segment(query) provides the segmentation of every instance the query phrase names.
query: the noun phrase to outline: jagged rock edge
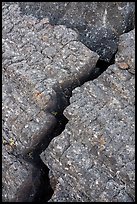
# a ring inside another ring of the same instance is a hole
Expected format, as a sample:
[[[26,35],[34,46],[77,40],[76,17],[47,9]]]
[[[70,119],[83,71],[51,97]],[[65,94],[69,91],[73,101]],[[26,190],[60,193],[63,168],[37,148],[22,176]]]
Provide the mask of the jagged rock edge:
[[[56,98],[58,99],[61,96],[62,99],[59,99],[60,101],[61,102],[56,105],[60,107],[49,107],[50,110],[49,113],[55,116],[56,119],[58,120],[58,116],[60,116],[62,115],[63,118],[63,111],[69,104],[69,99],[71,96],[72,90],[77,87],[82,85],[83,84],[87,81],[90,81],[94,79],[87,80],[88,77],[84,77],[83,75],[84,79],[80,80],[79,78],[78,81],[75,81],[73,87],[72,84],[73,82],[69,84],[63,84],[61,85],[65,87],[62,90],[59,86],[54,89],[55,88],[53,88],[57,94]],[[53,137],[54,137],[56,136],[51,137],[51,135],[53,131],[52,129],[50,133],[50,129],[49,131],[49,141],[50,139],[49,144],[50,142],[51,141]],[[62,101],[67,98],[67,102],[66,102],[67,104],[64,103],[62,106]],[[37,152],[37,155],[38,153],[37,148],[39,148],[39,145],[37,146],[33,152]],[[69,89],[67,95],[65,95],[65,91],[63,90],[68,89]],[[52,114],[53,111],[59,113],[56,115],[56,117],[53,112]],[[40,149],[38,150],[42,151],[42,149]],[[97,77],[101,75],[99,73],[99,75]],[[62,132],[64,130],[63,128]],[[39,155],[36,156],[40,157],[39,156]],[[98,60],[97,63],[99,60],[98,58]],[[133,30],[132,28],[131,30]],[[41,144],[41,141],[40,142]]]
[[[68,100],[66,105],[63,107],[60,112],[58,112],[61,118],[62,117],[66,118],[67,121],[65,125],[64,126],[64,127],[60,133],[60,134],[57,135],[51,138],[49,139],[51,139],[49,143],[46,148],[47,148],[53,138],[60,135],[64,130],[66,125],[69,121],[63,114],[64,109],[70,104],[69,101],[70,97],[72,96],[72,92],[76,87],[80,87],[81,86],[85,83],[89,81],[92,81],[100,76],[103,72],[107,70],[107,69],[110,65],[115,64],[115,56],[118,50],[119,49],[117,49],[109,63],[106,62],[102,60],[100,60],[100,56],[96,63],[96,66],[94,68],[89,76],[84,78],[84,80],[80,80],[79,78],[79,83],[75,84],[75,86],[71,87],[67,96]],[[65,91],[64,90],[71,86],[71,82],[70,84],[67,84],[61,92],[60,92],[63,97]],[[122,34],[126,33],[131,32],[129,31],[135,30],[133,29],[135,28],[131,29],[127,32],[125,32]],[[102,70],[101,68],[101,64],[104,63],[103,65],[106,67],[102,67]],[[56,90],[54,89],[56,92],[56,94],[58,90],[59,92],[60,91],[59,87],[57,91],[57,89]],[[98,69],[97,72],[98,73],[94,72],[97,70],[96,69]],[[62,105],[60,102],[61,108],[62,106]],[[97,65],[100,64],[99,67]],[[62,103],[62,98],[61,101]]]
[[[40,154],[46,149],[54,137],[56,137],[60,135],[64,130],[66,125],[69,121],[64,115],[63,112],[66,107],[70,105],[70,104],[69,100],[72,95],[72,91],[77,87],[78,87],[82,86],[85,82],[90,81],[91,81],[97,78],[106,70],[109,65],[114,63],[114,57],[112,61],[110,64],[107,63],[105,68],[102,67],[102,70],[98,69],[97,73],[95,72],[97,67],[95,66],[94,68],[88,76],[83,75],[82,77],[73,81],[67,83],[67,82],[64,83],[59,86],[53,87],[53,88],[56,93],[56,97],[58,101],[57,106],[48,107],[46,110],[56,118],[57,124],[53,127],[52,131],[50,128],[49,131],[49,132],[43,139],[39,141],[38,145],[32,151],[33,156],[34,160],[36,163],[37,167],[42,161],[43,165],[42,164],[43,168],[45,166],[49,170],[48,166],[44,164],[41,158],[40,159]],[[30,162],[31,162],[29,157],[28,157],[26,153],[25,158],[26,160]],[[42,201],[41,198],[37,198],[37,196],[35,201],[39,200]],[[96,65],[100,62],[100,58],[99,58],[96,63]],[[36,194],[39,196],[39,193]],[[67,93],[66,95],[66,91],[67,89]],[[51,185],[50,188],[52,188]]]

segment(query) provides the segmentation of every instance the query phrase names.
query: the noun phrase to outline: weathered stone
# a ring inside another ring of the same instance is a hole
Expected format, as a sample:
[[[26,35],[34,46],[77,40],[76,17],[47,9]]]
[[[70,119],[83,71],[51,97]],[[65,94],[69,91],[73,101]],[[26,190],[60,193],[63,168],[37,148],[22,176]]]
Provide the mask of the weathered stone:
[[[121,69],[115,64],[113,64],[101,75],[95,80],[87,82],[80,87],[75,88],[70,99],[70,105],[64,110],[64,114],[69,121],[66,126],[64,131],[57,137],[53,138],[47,149],[41,154],[41,158],[51,171],[51,177],[54,177],[56,185],[54,188],[54,193],[50,201],[57,202],[80,202],[134,202],[135,196],[135,76],[126,70]],[[130,33],[124,34],[121,38],[128,36],[126,44],[126,49],[130,51],[131,42],[133,43],[131,48],[133,52],[128,55],[128,60],[135,60],[134,47],[135,47],[134,40],[132,41],[132,36],[134,31],[130,31]],[[126,59],[127,53],[123,52],[124,47],[118,50],[118,55],[125,59],[123,63],[127,63]],[[133,62],[132,64],[133,68],[135,68]]]
[[[80,40],[87,46],[92,50],[99,54],[101,59],[109,62],[117,50],[118,36],[123,33],[129,31],[134,28],[134,23],[135,15],[134,17],[135,9],[135,2],[35,2],[35,4],[32,2],[20,2],[20,6],[23,13],[27,14],[31,14],[39,18],[48,17],[50,22],[53,24],[62,24],[74,29],[78,32]]]
[[[44,146],[49,142],[49,133],[53,132],[57,121],[55,117],[59,110],[64,108],[64,104],[68,104],[68,97],[71,89],[81,84],[91,73],[98,59],[98,55],[86,48],[83,44],[78,42],[78,38],[89,47],[97,52],[102,60],[109,61],[117,49],[117,41],[119,35],[134,28],[134,2],[106,2],[102,3],[94,2],[92,4],[88,2],[27,2],[9,3],[3,2],[2,17],[2,33],[3,71],[2,75],[3,79],[3,96],[2,113],[3,117],[2,134],[3,149],[2,154],[3,201],[12,202],[33,202],[36,195],[41,187],[42,172],[39,163],[35,166],[33,162],[34,158],[33,151],[34,149],[38,158],[40,153],[36,148],[41,140],[45,137]],[[65,130],[61,135],[52,141],[49,147],[41,156],[44,162],[51,168],[50,175],[52,186],[55,191],[51,201],[83,201],[81,202],[90,201],[132,202],[134,198],[134,102],[134,75],[130,74],[127,70],[119,70],[117,66],[113,65],[101,76],[93,82],[89,82],[74,91],[71,100],[71,105],[66,109],[64,113],[69,120]],[[132,70],[134,70],[134,54],[131,53],[121,62],[119,56],[121,56],[121,47],[124,45],[119,45],[117,58],[120,69],[127,69],[127,65]],[[129,45],[134,49],[131,38],[134,33],[129,33],[125,36],[120,38],[121,43],[126,42],[126,50],[130,52]],[[74,31],[63,26],[53,26],[61,23],[75,29]],[[18,5],[24,5],[20,7],[25,10],[26,14],[20,12]],[[129,60],[133,55],[133,61]],[[62,104],[62,93],[64,98]],[[45,193],[47,187],[45,184]],[[38,19],[33,16],[39,17]]]
[[[2,190],[3,188],[2,196],[3,202],[28,202],[32,202],[35,195],[37,191],[39,191],[40,186],[40,182],[41,170],[33,165],[24,161],[23,159],[19,157],[14,155],[14,148],[12,144],[12,148],[8,142],[3,145],[2,154],[3,152],[2,163]]]
[[[2,87],[3,92],[2,97],[2,125],[3,133],[2,137],[3,145],[3,161],[2,165],[3,169],[2,175],[3,181],[3,201],[28,202],[32,202],[38,189],[40,187],[41,167],[36,167],[33,163],[33,151],[44,137],[46,146],[46,138],[48,135],[54,128],[57,122],[55,115],[62,108],[63,104],[59,103],[58,94],[63,93],[63,89],[69,87],[74,88],[80,84],[81,79],[88,76],[94,67],[99,57],[97,54],[91,51],[80,42],[78,42],[76,32],[63,26],[53,26],[49,24],[46,18],[41,20],[31,16],[21,15],[18,3],[13,3],[9,4],[3,3],[2,14],[3,27],[2,34],[3,67],[2,78],[3,76]],[[32,162],[30,163],[24,160],[26,157]],[[68,99],[66,99],[67,104]]]
[[[135,29],[131,30],[133,31],[124,34],[120,36],[119,41],[118,52],[116,54],[116,59],[115,57],[116,64],[120,67],[118,68],[124,69],[128,69],[128,71],[134,74],[135,74],[135,55],[134,57],[135,53]]]

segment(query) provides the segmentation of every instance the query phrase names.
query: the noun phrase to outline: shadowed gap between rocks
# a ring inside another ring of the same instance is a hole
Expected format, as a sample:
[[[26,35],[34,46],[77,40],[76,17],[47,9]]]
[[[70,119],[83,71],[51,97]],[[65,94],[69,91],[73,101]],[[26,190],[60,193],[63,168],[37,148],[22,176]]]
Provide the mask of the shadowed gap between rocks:
[[[48,174],[49,170],[47,166],[43,163],[39,156],[41,152],[47,148],[51,140],[55,137],[61,134],[65,128],[65,127],[68,122],[67,118],[63,115],[63,112],[66,107],[70,104],[69,100],[72,95],[72,90],[77,87],[80,86],[86,82],[89,81],[96,79],[99,76],[107,69],[107,67],[114,63],[115,55],[115,53],[109,62],[99,59],[94,69],[91,73],[89,77],[85,78],[84,75],[80,82],[80,85],[76,84],[76,86],[70,87],[61,91],[58,87],[55,89],[57,94],[58,104],[61,107],[57,109],[59,110],[54,110],[54,112],[57,122],[56,126],[46,134],[36,147],[31,151],[32,155],[31,159],[27,154],[25,156],[24,154],[24,159],[36,166],[41,170],[40,184],[39,190],[37,192],[33,201],[30,202],[47,202],[51,197],[53,193],[53,191],[50,185]],[[77,30],[81,33],[83,33],[83,28],[85,31],[85,27],[78,27]],[[57,24],[58,15],[56,18],[54,16],[53,21],[54,21],[53,25]],[[129,28],[128,32],[134,28]],[[70,2],[68,2],[68,8]],[[52,109],[50,112],[53,113]],[[84,41],[83,44],[85,43]]]
[[[54,110],[48,110],[52,115],[53,113],[57,121],[56,126],[51,130],[49,130],[49,133],[44,136],[43,137],[43,138],[35,148],[36,149],[31,150],[31,159],[29,155],[30,151],[23,156],[26,161],[31,163],[40,169],[41,169],[40,184],[39,190],[38,191],[35,196],[33,201],[31,202],[47,202],[52,196],[54,192],[50,184],[49,178],[48,173],[49,175],[49,170],[47,166],[43,163],[40,157],[40,154],[46,149],[53,138],[58,136],[59,135],[64,131],[65,127],[68,122],[68,120],[63,114],[64,109],[70,104],[69,100],[72,95],[72,90],[77,87],[83,85],[85,82],[96,79],[99,76],[112,64],[114,64],[115,60],[115,53],[109,63],[99,59],[95,67],[90,74],[88,78],[84,78],[80,80],[80,85],[76,84],[72,87],[66,88],[66,87],[62,90],[59,89],[59,87],[54,87],[55,92],[56,90],[58,108]]]

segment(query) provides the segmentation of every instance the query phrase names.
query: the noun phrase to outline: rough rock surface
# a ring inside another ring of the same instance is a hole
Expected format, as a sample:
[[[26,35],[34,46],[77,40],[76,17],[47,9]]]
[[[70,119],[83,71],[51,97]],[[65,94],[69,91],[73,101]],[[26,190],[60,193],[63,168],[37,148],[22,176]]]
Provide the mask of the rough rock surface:
[[[135,118],[135,75],[127,70],[121,69],[115,64],[113,64],[101,75],[95,80],[87,82],[80,87],[75,88],[70,99],[70,105],[64,110],[64,114],[69,120],[63,132],[52,140],[48,147],[41,155],[41,157],[45,164],[49,166],[50,172],[51,184],[54,190],[54,193],[50,201],[57,202],[80,202],[131,202],[135,202]],[[135,40],[134,31],[130,31],[129,33],[124,34],[120,37],[120,41],[118,53],[116,57],[117,63],[121,59],[134,69],[135,52]]]
[[[46,18],[39,20],[36,18],[31,16],[21,15],[18,3],[10,3],[12,4],[3,3],[2,12],[2,57],[3,61],[2,64],[3,68],[2,77],[2,92],[3,90],[2,99],[2,136],[3,148],[2,163],[3,201],[13,202],[12,201],[32,202],[35,195],[39,187],[39,179],[41,175],[41,169],[23,159],[27,155],[30,159],[33,157],[32,152],[43,138],[52,130],[57,122],[55,116],[57,112],[62,104],[59,105],[57,91],[61,94],[66,87],[75,87],[79,85],[83,77],[87,77],[95,66],[98,59],[98,55],[90,50],[77,40],[77,33],[74,31],[63,26],[53,26],[49,24]]]
[[[124,69],[126,69],[130,72],[134,74],[135,74],[135,29],[132,30],[132,31],[125,34],[121,35],[119,39],[118,52],[116,54],[116,64],[120,67],[118,68]]]
[[[35,2],[35,4],[32,2],[20,2],[20,6],[23,13],[33,15],[39,18],[48,17],[50,22],[53,24],[62,24],[74,29],[78,32],[80,41],[84,43],[88,47],[99,54],[102,60],[109,61],[117,50],[117,46],[118,36],[123,33],[128,31],[134,28],[134,24],[135,2]]]

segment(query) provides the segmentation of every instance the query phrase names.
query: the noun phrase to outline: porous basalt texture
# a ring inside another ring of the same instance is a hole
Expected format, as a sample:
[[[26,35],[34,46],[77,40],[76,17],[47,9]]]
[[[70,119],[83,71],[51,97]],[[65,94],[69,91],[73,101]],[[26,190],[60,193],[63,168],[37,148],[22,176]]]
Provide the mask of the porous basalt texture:
[[[132,30],[132,31],[125,34],[121,35],[119,39],[118,52],[116,54],[116,61],[115,59],[117,66],[118,64],[119,68],[123,69],[127,69],[130,73],[135,74],[135,29]]]
[[[58,122],[56,116],[60,112],[69,104],[68,99],[70,96],[71,90],[78,86],[73,92],[73,96],[70,100],[71,104],[63,113],[70,120],[63,133],[58,137],[52,140],[51,145],[40,155],[43,161],[50,169],[49,175],[54,194],[50,201],[69,201],[87,201],[134,202],[134,196],[134,102],[134,77],[135,67],[134,63],[135,59],[134,54],[134,36],[135,30],[125,34],[121,35],[122,33],[127,32],[134,28],[134,2],[50,2],[9,2],[3,2],[2,13],[2,69],[3,67],[2,76],[2,123],[2,192],[3,202],[34,202],[37,195],[41,198],[40,190],[43,190],[44,194],[48,193],[47,176],[48,172],[43,173],[44,169],[40,162],[39,153],[45,149],[49,142]],[[86,83],[82,86],[85,80],[91,77],[97,61],[99,57],[95,52],[90,51],[87,47],[91,49],[100,55],[100,59],[109,62],[119,48],[116,57],[116,64],[112,66],[97,79]],[[117,47],[119,34],[120,36],[119,46]],[[41,201],[47,201],[51,196],[47,198]],[[66,26],[75,29],[73,30],[66,28]],[[87,46],[85,47],[79,40]]]
[[[79,85],[85,76],[86,78],[95,66],[99,56],[90,50],[78,41],[76,32],[63,26],[52,26],[46,18],[39,20],[34,17],[21,14],[18,3],[3,3],[2,12],[2,69],[2,122],[2,141],[3,145],[2,156],[2,162],[3,202],[7,201],[8,202],[33,202],[34,198],[40,187],[40,180],[42,172],[41,166],[33,161],[33,152],[41,140],[45,137],[45,144],[41,144],[46,146],[49,141],[49,138],[46,139],[54,129],[57,122],[56,117],[57,112],[62,108],[63,104],[59,103],[58,94],[64,94],[64,98],[63,103],[68,103],[68,99],[63,90],[68,87],[73,88]]]
[[[118,36],[125,32],[127,32],[134,28],[135,14],[135,2],[35,2],[35,4],[32,2],[20,2],[21,11],[26,14],[30,14],[39,18],[47,17],[52,24],[62,24],[67,26],[76,30],[79,36],[79,40],[92,50],[98,53],[100,57],[100,59],[109,62],[114,54],[115,54],[117,50]]]
[[[131,69],[123,69],[117,66],[117,64],[121,58],[126,65],[126,63],[135,70],[134,59],[135,61],[135,41],[134,30],[120,36],[119,49],[115,59],[117,63],[112,65],[96,79],[85,83],[80,87],[75,88],[72,92],[72,96],[70,99],[70,105],[64,110],[64,114],[69,121],[66,126],[64,131],[57,137],[53,138],[47,149],[41,154],[41,157],[44,162],[50,169],[51,184],[53,186],[54,192],[50,202],[117,202],[135,202],[135,75],[129,71]]]

